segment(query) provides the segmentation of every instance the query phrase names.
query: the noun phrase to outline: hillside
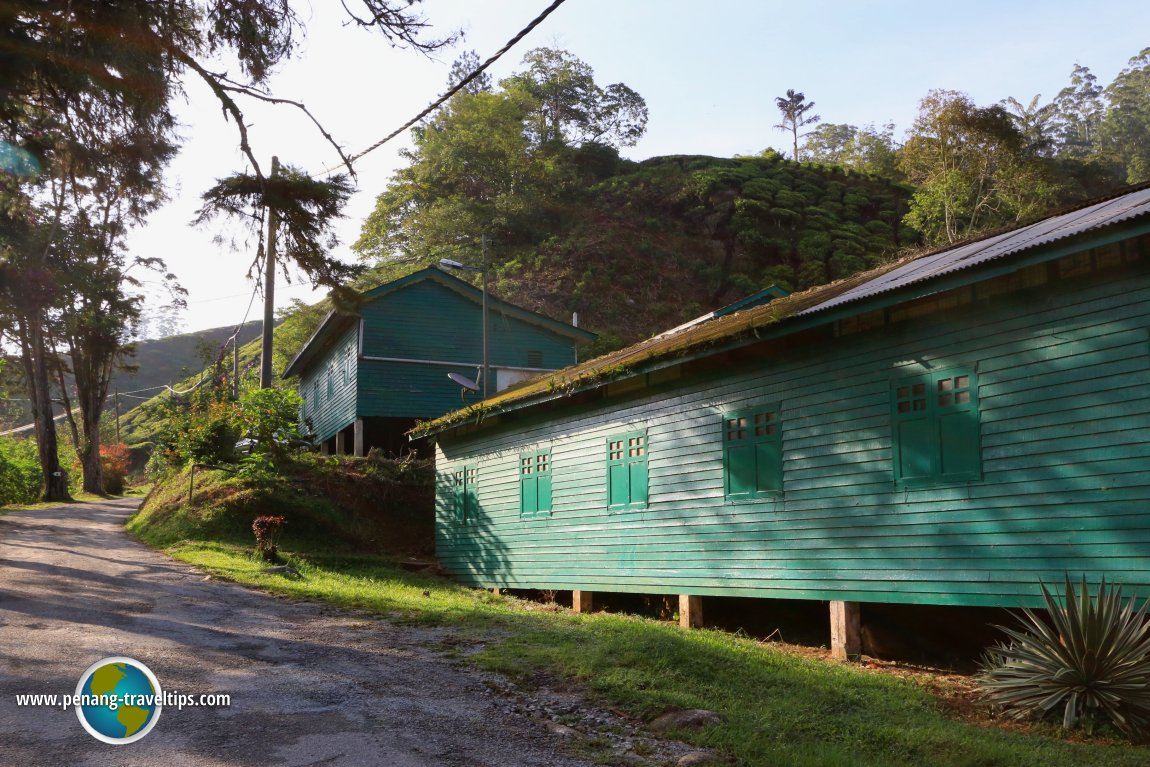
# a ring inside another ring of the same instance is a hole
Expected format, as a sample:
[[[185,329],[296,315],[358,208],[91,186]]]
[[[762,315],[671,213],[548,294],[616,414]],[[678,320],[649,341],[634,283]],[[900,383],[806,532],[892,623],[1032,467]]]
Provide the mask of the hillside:
[[[150,389],[157,386],[170,385],[187,377],[204,367],[204,354],[215,355],[235,330],[235,326],[226,326],[152,340],[138,341],[134,356],[129,362],[133,369],[115,371],[109,391],[127,392]],[[260,336],[262,321],[247,322],[240,330],[239,342],[241,346]],[[121,401],[122,410],[133,407],[138,401]]]
[[[497,285],[512,300],[549,315],[565,318],[578,311],[582,325],[629,344],[772,285],[794,291],[825,283],[873,267],[904,248],[918,244],[916,233],[901,226],[910,194],[909,189],[873,177],[847,172],[837,167],[793,162],[773,153],[766,157],[723,159],[695,156],[653,158],[590,186],[581,205],[573,206],[556,233],[539,243],[534,254],[505,265]]]
[[[774,284],[792,291],[814,286],[867,269],[920,242],[917,233],[902,225],[912,190],[907,186],[829,165],[792,162],[773,152],[755,157],[668,156],[634,163],[607,152],[589,156],[579,149],[569,162],[580,176],[548,196],[520,195],[502,202],[516,213],[503,216],[489,250],[495,295],[564,321],[577,311],[581,325],[600,333],[603,340],[592,352],[639,340]],[[442,198],[443,213],[431,205],[425,219],[411,213],[416,187],[399,184],[381,195],[356,247],[364,256],[378,258],[374,285],[436,262],[445,248],[428,222],[451,212],[455,199]],[[397,248],[434,255],[391,262],[388,255]]]
[[[145,340],[136,343],[134,356],[125,361],[125,367],[113,372],[106,409],[111,410],[115,407],[115,392],[131,392],[120,396],[121,413],[125,413],[156,394],[158,387],[170,385],[196,374],[203,368],[205,354],[215,355],[235,330],[235,326],[226,326],[158,339]],[[26,385],[21,364],[15,360],[9,360],[3,369],[3,385],[10,399],[0,400],[0,423],[6,428],[14,428],[31,423],[25,391]],[[239,341],[241,345],[259,337],[262,321],[253,321],[245,324],[240,332]]]

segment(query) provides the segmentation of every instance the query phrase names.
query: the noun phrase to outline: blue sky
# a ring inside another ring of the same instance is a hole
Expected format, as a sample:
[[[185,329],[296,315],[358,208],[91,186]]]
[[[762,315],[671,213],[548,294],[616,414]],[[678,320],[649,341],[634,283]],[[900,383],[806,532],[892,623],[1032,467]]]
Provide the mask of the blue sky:
[[[1024,103],[1040,92],[1044,104],[1066,85],[1075,62],[1088,66],[1105,85],[1150,41],[1150,2],[1103,0],[1088,9],[1083,3],[1015,1],[950,3],[889,1],[754,2],[747,0],[568,0],[491,70],[496,80],[516,70],[525,51],[538,46],[563,47],[593,66],[599,84],[624,82],[645,97],[650,113],[647,136],[623,154],[636,160],[664,154],[736,155],[789,147],[789,136],[770,127],[779,121],[773,99],[793,87],[815,102],[823,121],[857,124],[894,122],[898,139],[913,122],[919,100],[932,88],[962,90],[983,106],[1013,95]],[[304,101],[349,152],[358,152],[402,124],[442,92],[451,63],[461,50],[474,49],[485,59],[542,10],[549,0],[424,0],[422,11],[437,29],[463,28],[466,39],[433,59],[389,48],[378,38],[343,25],[340,4],[328,0],[311,6],[308,40],[271,82],[276,95]],[[189,228],[201,192],[218,177],[243,169],[235,135],[204,88],[191,82],[181,113],[186,148],[171,168],[172,201],[130,240],[137,255],[164,257],[190,292],[186,331],[235,323],[245,315],[252,287],[244,276],[251,248],[234,254],[212,240],[221,230]],[[271,155],[316,172],[338,159],[310,124],[289,108],[246,108],[256,154],[264,164]],[[406,135],[376,150],[357,163],[359,189],[340,228],[345,256],[373,202],[401,161],[396,152],[407,144]],[[323,296],[299,286],[277,286],[278,305],[295,296],[311,302]]]

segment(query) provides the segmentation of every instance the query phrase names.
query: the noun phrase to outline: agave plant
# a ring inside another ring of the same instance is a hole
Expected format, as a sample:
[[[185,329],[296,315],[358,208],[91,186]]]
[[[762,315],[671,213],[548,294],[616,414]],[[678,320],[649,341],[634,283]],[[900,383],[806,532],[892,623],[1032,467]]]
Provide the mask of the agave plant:
[[[1124,602],[1120,586],[1107,585],[1103,578],[1092,598],[1084,576],[1077,591],[1067,575],[1063,600],[1059,601],[1040,583],[1049,621],[1024,608],[1017,629],[999,627],[1011,640],[993,647],[984,657],[978,679],[982,696],[1006,716],[1015,719],[1061,717],[1063,728],[1070,729],[1081,725],[1089,731],[1096,720],[1104,716],[1135,741],[1150,736],[1150,625],[1147,621],[1147,601],[1137,608],[1135,597]]]

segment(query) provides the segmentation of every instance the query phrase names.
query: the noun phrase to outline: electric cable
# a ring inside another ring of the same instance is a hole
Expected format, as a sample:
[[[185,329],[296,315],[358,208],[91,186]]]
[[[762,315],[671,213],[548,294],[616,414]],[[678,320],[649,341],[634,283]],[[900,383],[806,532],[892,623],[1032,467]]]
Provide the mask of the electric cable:
[[[476,69],[461,80],[438,99],[409,121],[364,150],[347,158],[346,165],[350,165],[386,143],[414,125],[443,104],[483,72],[505,54],[559,7],[566,0],[554,0],[550,5],[494,54],[485,61]],[[331,174],[344,165],[325,169],[322,173]]]

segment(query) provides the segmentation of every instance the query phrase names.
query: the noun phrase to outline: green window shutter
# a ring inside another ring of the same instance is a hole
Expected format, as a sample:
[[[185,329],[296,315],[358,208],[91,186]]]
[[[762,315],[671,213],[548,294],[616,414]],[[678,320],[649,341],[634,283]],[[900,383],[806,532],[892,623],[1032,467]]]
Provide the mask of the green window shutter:
[[[729,498],[748,497],[754,493],[757,482],[756,457],[755,446],[747,444],[727,448],[725,468],[726,480],[726,493]]]
[[[536,457],[536,515],[544,516],[550,514],[552,501],[551,484],[551,457],[549,452],[541,452]]]
[[[521,517],[548,516],[551,505],[551,485],[550,454],[545,452],[520,455],[520,477]]]
[[[896,381],[892,387],[892,429],[893,467],[896,480],[912,485],[927,485],[976,479],[981,477],[981,464],[976,380],[973,372],[948,370]]]
[[[607,496],[609,508],[621,508],[626,506],[629,496],[624,447],[625,441],[623,437],[612,437],[607,440],[607,483],[608,489]]]
[[[759,497],[782,491],[782,446],[778,404],[764,404],[744,410],[722,415],[722,436],[724,447],[724,487],[726,497],[731,500]]]
[[[644,506],[648,499],[647,447],[646,432],[633,432],[610,437],[607,441],[607,491],[608,507],[612,509],[623,509]]]
[[[477,474],[477,467],[473,465],[468,465],[456,469],[454,477],[454,505],[455,521],[459,524],[466,524],[474,520],[477,515],[478,506],[476,490]]]
[[[542,474],[536,478],[537,488],[537,513],[544,514],[551,512],[552,500],[552,486],[550,474]]]
[[[981,477],[981,454],[976,382],[974,374],[958,372],[951,374],[939,374],[934,381],[939,430],[940,476],[953,479],[977,479]]]
[[[477,517],[478,510],[477,489],[477,466],[470,466],[465,468],[465,496],[464,513],[462,521],[465,524],[474,521]]]
[[[755,446],[756,484],[756,491],[760,493],[782,491],[782,453],[780,441],[763,442]]]
[[[892,401],[894,424],[892,434],[894,445],[894,469],[897,480],[915,480],[933,477],[937,472],[937,432],[932,415],[929,378],[903,379],[896,383],[892,392]]]
[[[457,469],[454,474],[454,487],[453,510],[456,522],[461,523],[465,521],[465,473],[463,469]]]

